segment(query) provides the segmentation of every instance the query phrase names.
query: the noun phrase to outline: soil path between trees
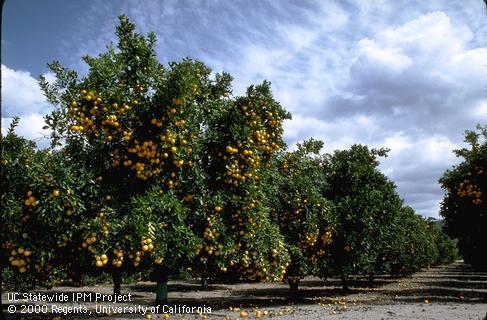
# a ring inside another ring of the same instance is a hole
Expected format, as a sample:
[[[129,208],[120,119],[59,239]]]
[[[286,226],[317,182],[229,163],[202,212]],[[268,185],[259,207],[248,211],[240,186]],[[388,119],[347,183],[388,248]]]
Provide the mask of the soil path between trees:
[[[310,277],[302,281],[299,290],[299,299],[290,299],[287,285],[280,283],[211,284],[208,289],[202,291],[198,281],[170,281],[169,286],[169,305],[163,308],[168,313],[175,310],[170,308],[179,306],[179,310],[188,311],[189,307],[204,307],[211,308],[211,313],[193,314],[148,314],[144,314],[144,308],[153,307],[155,284],[143,282],[122,286],[122,294],[130,294],[131,301],[113,304],[108,302],[102,303],[92,301],[95,293],[110,294],[112,289],[108,286],[100,286],[76,288],[68,287],[56,287],[47,291],[35,291],[43,294],[58,295],[64,293],[71,297],[73,293],[92,293],[92,297],[75,301],[71,299],[61,303],[36,303],[42,305],[47,305],[49,314],[19,313],[24,301],[9,301],[7,294],[2,294],[3,312],[6,319],[84,319],[92,318],[117,320],[128,319],[200,319],[204,318],[215,319],[269,318],[282,319],[431,319],[485,320],[487,315],[487,272],[475,272],[462,262],[458,261],[450,265],[435,267],[415,273],[412,277],[395,279],[388,277],[378,277],[372,282],[363,277],[351,278],[350,289],[345,292],[341,290],[341,282],[336,279],[323,280]],[[70,310],[66,308],[85,307],[90,316],[78,310]],[[15,305],[17,313],[9,314],[6,309],[10,305]],[[118,307],[126,307],[125,312]]]

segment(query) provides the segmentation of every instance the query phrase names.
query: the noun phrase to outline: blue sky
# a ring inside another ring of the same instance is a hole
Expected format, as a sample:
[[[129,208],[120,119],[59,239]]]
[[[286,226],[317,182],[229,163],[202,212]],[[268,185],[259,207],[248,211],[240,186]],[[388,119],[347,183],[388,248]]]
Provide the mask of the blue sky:
[[[267,79],[271,81],[276,98],[293,114],[293,119],[285,124],[285,138],[291,148],[298,141],[312,137],[325,141],[326,151],[345,148],[356,142],[391,148],[390,156],[383,160],[380,167],[397,184],[399,192],[406,202],[423,215],[437,217],[442,193],[437,181],[445,169],[457,162],[451,151],[463,145],[462,132],[487,121],[487,29],[486,8],[483,0],[401,1],[276,1],[228,1],[50,0],[6,0],[3,8],[2,31],[2,131],[15,114],[23,118],[17,132],[46,145],[42,136],[43,116],[50,111],[35,81],[40,73],[52,78],[45,64],[55,60],[82,73],[87,71],[80,58],[85,54],[94,55],[104,51],[107,43],[114,40],[114,30],[119,14],[124,13],[136,23],[140,32],[154,31],[158,37],[157,54],[162,63],[188,56],[205,62],[217,72],[226,71],[234,75],[234,94],[241,94],[248,85]]]

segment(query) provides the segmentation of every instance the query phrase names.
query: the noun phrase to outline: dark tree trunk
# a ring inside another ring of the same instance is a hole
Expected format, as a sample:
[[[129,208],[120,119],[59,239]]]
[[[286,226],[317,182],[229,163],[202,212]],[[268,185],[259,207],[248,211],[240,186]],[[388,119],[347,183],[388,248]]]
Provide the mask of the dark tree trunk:
[[[169,269],[164,265],[155,265],[154,267],[153,280],[157,282],[156,291],[156,295],[155,306],[158,307],[159,305],[159,311],[163,310],[162,309],[162,305],[168,304],[168,287],[167,285],[169,273]]]
[[[369,283],[373,283],[375,278],[375,277],[374,273],[372,273],[368,275],[368,279]]]
[[[348,291],[349,289],[348,282],[348,278],[346,276],[342,276],[341,278],[342,282],[342,288],[344,291]]]
[[[202,277],[201,280],[201,288],[204,290],[208,289],[208,278],[206,277]]]
[[[299,286],[299,281],[291,281],[293,282],[289,282],[289,289],[290,289],[289,293],[291,298],[294,299],[298,296]]]
[[[3,310],[2,291],[2,287],[3,277],[1,275],[1,271],[0,274],[0,319],[3,319]],[[2,0],[2,4],[3,6],[3,2]],[[0,11],[1,13],[1,8]]]
[[[121,271],[117,270],[116,270],[112,273],[113,287],[113,291],[114,295],[120,295],[121,293]]]

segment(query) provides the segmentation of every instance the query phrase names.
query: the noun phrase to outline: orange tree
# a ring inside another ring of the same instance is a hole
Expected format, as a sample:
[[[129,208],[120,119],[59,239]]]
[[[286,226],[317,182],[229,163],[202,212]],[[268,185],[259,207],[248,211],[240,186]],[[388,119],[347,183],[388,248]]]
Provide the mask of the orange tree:
[[[75,72],[62,67],[56,62],[49,65],[56,76],[56,82],[51,84],[41,77],[40,82],[48,101],[57,107],[45,120],[52,131],[53,143],[61,145],[67,161],[74,167],[88,168],[93,180],[102,192],[87,202],[87,211],[81,223],[90,236],[77,245],[84,247],[92,266],[111,273],[115,281],[115,291],[119,291],[120,274],[156,265],[164,274],[156,277],[166,280],[168,273],[177,271],[190,262],[201,244],[201,239],[195,235],[190,227],[188,206],[193,192],[200,183],[198,169],[199,134],[201,127],[202,111],[212,97],[219,94],[220,80],[210,81],[209,76],[210,70],[201,63],[186,59],[179,63],[171,63],[167,68],[157,62],[154,50],[155,37],[152,33],[145,37],[135,32],[135,25],[122,15],[117,30],[118,41],[117,50],[110,45],[107,51],[96,57],[83,57],[89,68],[88,74],[80,79]]]
[[[399,210],[393,229],[393,235],[390,240],[390,246],[386,247],[385,254],[386,259],[384,262],[387,267],[384,271],[396,276],[410,274],[418,270],[423,267],[428,267],[443,261],[440,260],[438,245],[440,241],[440,235],[444,235],[437,227],[434,222],[428,221],[423,218],[419,215],[410,207],[405,206]],[[445,262],[452,262],[445,255]],[[447,255],[451,257],[451,253]],[[452,243],[450,239],[449,243]]]
[[[2,217],[2,271],[8,267],[16,272],[11,277],[10,289],[28,289],[40,285],[50,286],[56,279],[52,277],[53,273],[71,273],[84,262],[81,256],[79,261],[63,260],[67,256],[76,256],[79,252],[79,248],[71,244],[83,241],[88,235],[77,223],[86,212],[84,202],[85,198],[79,195],[96,193],[96,185],[88,179],[90,174],[82,168],[72,169],[65,161],[65,153],[53,150],[36,150],[35,143],[20,137],[13,132],[19,118],[16,118],[5,136],[2,136],[2,197],[1,201]]]
[[[425,221],[426,227],[428,234],[432,239],[433,249],[429,251],[429,259],[430,257],[429,265],[435,265],[449,263],[453,262],[458,256],[457,246],[454,242],[442,229],[443,221],[437,220],[434,218],[423,218]]]
[[[327,182],[322,168],[324,160],[320,154],[323,142],[314,140],[309,140],[297,145],[297,150],[292,152],[286,152],[279,154],[275,157],[274,171],[268,177],[268,184],[269,200],[273,217],[285,238],[286,246],[290,254],[291,261],[286,271],[285,280],[289,283],[292,295],[296,293],[299,281],[306,275],[320,275],[327,271],[328,265],[328,250],[333,236],[333,218],[331,214],[331,203],[324,198],[323,193]]]
[[[440,220],[436,220],[431,218],[428,222],[431,226],[430,230],[432,230],[433,236],[435,240],[436,249],[438,253],[436,261],[434,261],[434,264],[446,264],[452,262],[459,257],[458,247],[456,243],[451,239],[443,229],[444,221]]]
[[[361,273],[371,275],[378,271],[380,272],[386,258],[384,254],[389,238],[393,235],[392,224],[393,218],[402,203],[395,191],[395,186],[378,169],[377,156],[385,156],[387,151],[383,149],[377,150],[360,145],[354,145],[348,150],[336,151],[331,155],[327,155],[324,167],[327,184],[324,195],[333,202],[333,211],[336,218],[336,230],[334,240],[331,245],[331,258],[329,272],[341,276],[345,288],[348,275]]]
[[[422,267],[451,261],[455,255],[454,244],[438,228],[435,222],[427,220],[416,214],[412,208],[403,206],[403,202],[398,195],[392,182],[378,170],[377,156],[386,156],[386,149],[375,150],[361,145],[353,145],[349,150],[339,151],[327,156],[326,162],[323,167],[326,173],[325,195],[333,202],[333,210],[336,220],[335,235],[331,244],[329,269],[329,273],[340,275],[346,288],[346,278],[351,274],[361,274],[368,275],[372,278],[375,273],[383,274],[388,273],[395,275],[412,273]]]
[[[446,171],[440,180],[442,187],[446,192],[441,207],[441,214],[445,219],[446,232],[452,237],[458,239],[459,250],[466,262],[479,269],[487,269],[487,260],[484,255],[487,250],[485,238],[485,231],[487,227],[486,203],[487,183],[487,126],[478,126],[476,131],[467,131],[465,135],[465,142],[469,143],[469,147],[454,151],[457,156],[464,159],[461,163]]]
[[[396,185],[381,173],[375,172],[375,181],[370,197],[370,207],[375,206],[373,213],[373,218],[375,225],[368,233],[373,240],[371,248],[371,254],[373,266],[368,272],[371,280],[375,274],[391,273],[391,262],[388,256],[388,252],[398,250],[393,244],[400,244],[397,241],[399,231],[397,230],[404,228],[407,224],[400,213],[403,205],[403,201],[396,192]],[[408,242],[406,238],[400,241]]]
[[[282,121],[289,116],[272,97],[268,83],[249,88],[246,97],[229,98],[231,78],[228,74],[219,74],[210,80],[210,69],[201,63],[186,59],[178,63],[170,63],[167,68],[157,62],[153,47],[156,38],[151,33],[147,38],[134,32],[135,26],[122,16],[117,30],[118,50],[109,45],[108,51],[95,58],[87,56],[83,58],[89,66],[88,74],[80,80],[75,72],[62,67],[56,62],[49,64],[57,79],[53,85],[41,78],[40,83],[50,103],[58,107],[46,120],[53,133],[53,144],[60,144],[72,166],[88,168],[101,194],[89,200],[84,224],[89,236],[81,245],[92,265],[113,275],[117,289],[122,271],[130,272],[153,265],[160,280],[167,280],[168,273],[175,272],[189,265],[194,273],[206,277],[229,273],[262,279],[275,279],[283,276],[287,255],[277,227],[272,225],[263,199],[265,195],[261,178],[270,163],[270,156],[284,145],[282,139]]]
[[[204,279],[221,277],[229,279],[245,278],[250,279],[271,280],[282,279],[286,269],[287,255],[282,237],[277,226],[272,223],[269,214],[269,208],[266,204],[265,177],[270,168],[272,155],[285,146],[282,137],[282,121],[290,116],[272,97],[269,82],[249,87],[245,96],[227,99],[213,106],[212,112],[207,118],[202,138],[204,149],[201,161],[206,181],[205,188],[199,191],[200,214],[196,216],[195,226],[199,226],[199,234],[204,238],[204,246],[196,258],[193,272]]]

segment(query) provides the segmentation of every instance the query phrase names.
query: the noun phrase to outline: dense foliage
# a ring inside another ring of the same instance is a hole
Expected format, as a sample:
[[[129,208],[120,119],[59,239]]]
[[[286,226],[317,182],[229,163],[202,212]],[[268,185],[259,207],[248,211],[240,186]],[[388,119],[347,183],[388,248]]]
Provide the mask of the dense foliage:
[[[323,195],[333,203],[333,214],[336,222],[334,236],[331,247],[328,275],[341,277],[346,285],[347,276],[354,274],[374,275],[387,273],[395,275],[412,273],[422,267],[429,266],[433,264],[452,261],[454,256],[454,247],[451,241],[442,238],[443,234],[414,212],[413,208],[403,207],[403,203],[396,191],[395,185],[378,169],[379,164],[377,157],[387,155],[387,149],[374,150],[362,145],[353,145],[350,149],[338,151],[326,157],[324,168],[327,184]],[[437,246],[441,243],[446,259],[440,261]]]
[[[146,38],[134,31],[135,26],[122,16],[117,30],[118,51],[110,45],[107,52],[95,57],[83,57],[89,67],[88,74],[80,79],[75,72],[61,67],[57,62],[49,65],[58,80],[52,85],[43,78],[40,83],[49,102],[56,106],[55,111],[45,119],[53,134],[53,143],[59,145],[62,140],[62,148],[71,166],[89,168],[92,179],[101,191],[89,204],[86,215],[91,217],[91,240],[78,244],[90,251],[92,264],[118,277],[121,272],[133,273],[137,268],[150,267],[153,263],[165,265],[169,270],[176,272],[189,265],[203,243],[190,227],[190,208],[187,204],[193,199],[192,192],[198,184],[198,168],[194,166],[199,160],[195,151],[200,149],[198,139],[202,116],[202,105],[208,100],[223,93],[217,90],[219,83],[212,83],[209,78],[210,71],[200,63],[189,60],[171,64],[166,68],[156,61],[154,49],[155,38],[152,33]]]
[[[19,283],[23,283],[22,279],[24,274],[46,284],[51,282],[50,275],[57,270],[71,276],[75,274],[75,270],[81,268],[89,270],[90,264],[80,252],[85,250],[79,245],[87,239],[90,243],[96,236],[90,233],[91,220],[86,218],[86,203],[92,200],[91,196],[97,192],[97,187],[84,167],[71,167],[65,161],[65,156],[63,152],[47,150],[37,151],[34,143],[16,135],[13,130],[17,122],[15,119],[10,129],[2,139],[2,241],[2,265],[8,264],[20,274]]]
[[[381,251],[383,233],[387,232],[386,215],[395,213],[396,208],[390,205],[390,201],[399,200],[394,191],[394,187],[377,168],[379,164],[375,157],[385,154],[385,150],[369,150],[366,146],[354,145],[348,150],[338,151],[328,157],[326,166],[328,186],[324,195],[334,203],[334,213],[337,217],[336,236],[332,244],[332,274],[339,274],[344,280],[348,275],[360,272],[368,274],[373,272],[377,256]]]
[[[291,261],[286,270],[286,279],[293,290],[297,289],[298,282],[307,275],[323,275],[328,268],[329,248],[333,238],[333,217],[331,213],[331,203],[322,194],[327,184],[323,170],[323,157],[319,154],[324,143],[314,140],[310,140],[299,144],[296,151],[279,154],[275,159],[274,170],[267,183],[270,203],[274,220],[279,227],[286,240],[286,247],[291,257]]]
[[[446,171],[440,181],[442,186],[446,193],[441,208],[441,214],[444,218],[446,223],[446,231],[451,237],[457,238],[460,252],[466,261],[476,268],[487,269],[487,259],[485,253],[487,249],[487,241],[485,241],[485,230],[487,230],[487,209],[486,205],[487,181],[487,127],[478,126],[476,131],[467,131],[465,135],[465,141],[469,144],[468,148],[456,150],[456,156],[463,158],[461,163]]]
[[[287,253],[284,249],[283,239],[275,225],[270,221],[269,208],[265,202],[266,197],[264,179],[271,165],[271,156],[285,145],[282,139],[282,121],[290,116],[272,97],[269,83],[265,81],[262,85],[248,87],[246,96],[226,99],[221,103],[210,107],[213,112],[207,119],[204,131],[201,136],[204,147],[201,153],[200,161],[205,178],[204,190],[200,190],[200,195],[209,199],[203,206],[205,220],[196,222],[200,229],[200,233],[205,241],[205,246],[195,264],[195,273],[205,277],[243,277],[249,279],[274,280],[282,279],[288,257]]]
[[[449,263],[458,257],[455,243],[442,231],[436,220],[430,219],[426,220],[414,212],[411,207],[402,207],[399,212],[392,230],[394,235],[391,239],[391,244],[385,252],[385,264],[391,274],[397,276],[405,274],[410,274],[418,270],[419,267],[427,267],[438,264]]]
[[[282,137],[284,121],[291,115],[274,99],[268,82],[249,87],[243,97],[232,96],[231,76],[225,73],[212,75],[211,70],[201,62],[188,59],[163,65],[157,61],[154,49],[155,38],[152,33],[146,37],[135,32],[135,25],[122,15],[117,31],[118,43],[96,57],[83,57],[90,69],[83,77],[55,62],[49,65],[56,78],[54,83],[39,79],[48,101],[56,108],[45,120],[52,133],[52,148],[38,151],[34,143],[16,135],[13,126],[2,139],[2,220],[1,263],[6,275],[19,275],[11,285],[51,285],[53,279],[80,283],[83,277],[109,275],[119,283],[121,274],[146,276],[156,268],[176,277],[183,271],[204,279],[252,279],[264,281],[286,281],[295,290],[300,279],[308,275],[348,277],[353,274],[406,274],[431,264],[449,262],[454,258],[454,245],[436,226],[404,207],[391,181],[379,171],[377,157],[385,155],[386,150],[375,150],[359,145],[331,154],[321,154],[322,142],[311,140],[298,144],[296,151],[287,151]],[[482,176],[477,158],[472,156],[475,172]],[[469,189],[478,199],[482,193]]]

